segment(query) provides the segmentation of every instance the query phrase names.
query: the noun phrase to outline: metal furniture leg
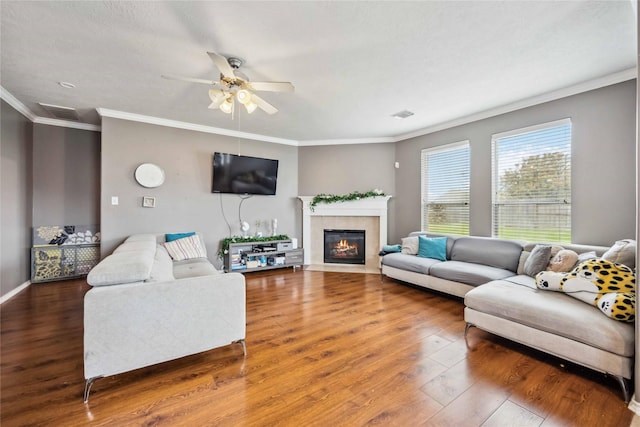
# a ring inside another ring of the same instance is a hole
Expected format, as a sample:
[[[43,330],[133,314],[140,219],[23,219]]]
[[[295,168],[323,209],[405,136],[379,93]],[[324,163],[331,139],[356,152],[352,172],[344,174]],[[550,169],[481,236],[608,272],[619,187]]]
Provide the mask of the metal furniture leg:
[[[240,339],[242,340],[235,341],[234,343],[238,343],[242,345],[244,357],[248,356],[247,355],[246,343],[244,339]]]
[[[468,337],[468,333],[471,327],[475,327],[476,326],[470,323],[466,323],[465,327],[464,336],[466,347],[470,349],[472,347],[470,347],[467,339]]]
[[[99,376],[87,379],[86,378],[83,399],[84,403],[88,403],[89,398],[90,390],[93,384],[97,379],[102,378],[102,376]]]
[[[610,375],[612,376],[616,379],[620,386],[622,390],[623,396],[625,403],[629,403],[630,399],[630,388],[631,382],[630,380],[620,376],[614,375]]]

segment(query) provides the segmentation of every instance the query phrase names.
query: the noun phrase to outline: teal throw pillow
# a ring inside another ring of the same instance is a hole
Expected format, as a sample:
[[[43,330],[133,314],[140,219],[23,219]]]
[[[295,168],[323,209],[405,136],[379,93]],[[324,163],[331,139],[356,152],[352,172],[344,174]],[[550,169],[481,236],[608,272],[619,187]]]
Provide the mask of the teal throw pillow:
[[[384,245],[382,249],[382,251],[388,253],[392,253],[401,252],[401,250],[402,246],[399,244],[395,244],[397,245]]]
[[[430,238],[423,236],[419,236],[419,246],[417,255],[418,257],[431,258],[439,260],[446,261],[446,249],[447,239],[446,237]]]
[[[186,232],[184,233],[179,233],[165,234],[165,238],[166,242],[169,242],[192,236],[196,234],[195,232]]]

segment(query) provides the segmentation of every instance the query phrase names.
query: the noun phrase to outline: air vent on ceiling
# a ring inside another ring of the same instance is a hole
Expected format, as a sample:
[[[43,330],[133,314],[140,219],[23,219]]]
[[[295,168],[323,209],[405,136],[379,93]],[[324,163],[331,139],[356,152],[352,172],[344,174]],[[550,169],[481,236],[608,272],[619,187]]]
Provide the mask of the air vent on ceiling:
[[[48,104],[44,103],[39,103],[45,110],[55,118],[63,120],[77,121],[81,120],[76,109],[72,108],[55,105]]]
[[[391,115],[393,116],[392,117],[400,119],[404,119],[414,115],[414,113],[410,111],[406,110],[404,110]]]

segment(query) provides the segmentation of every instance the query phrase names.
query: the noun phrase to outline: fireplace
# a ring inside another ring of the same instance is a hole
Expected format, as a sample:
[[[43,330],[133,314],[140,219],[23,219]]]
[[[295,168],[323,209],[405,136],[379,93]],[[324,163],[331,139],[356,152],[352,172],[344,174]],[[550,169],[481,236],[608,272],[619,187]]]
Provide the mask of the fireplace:
[[[324,229],[324,263],[365,264],[365,230],[346,230]]]

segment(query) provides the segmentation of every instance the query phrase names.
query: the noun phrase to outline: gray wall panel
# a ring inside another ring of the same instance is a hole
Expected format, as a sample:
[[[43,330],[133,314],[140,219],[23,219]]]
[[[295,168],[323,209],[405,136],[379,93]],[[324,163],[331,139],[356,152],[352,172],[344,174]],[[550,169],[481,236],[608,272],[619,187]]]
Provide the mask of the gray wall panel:
[[[365,144],[299,147],[299,183],[300,195],[307,196],[313,196],[321,193],[342,195],[357,191],[363,192],[377,188],[389,195],[394,195],[395,187],[395,143],[373,143]],[[391,238],[395,233],[395,197],[389,200],[388,223],[388,234]]]
[[[395,174],[394,169],[395,143],[381,143],[379,144],[364,144],[299,147],[299,165],[300,169],[299,186],[302,195],[309,196],[321,193],[338,194],[346,194],[355,191],[365,191],[378,188],[389,194],[393,194]]]
[[[1,104],[1,127],[0,150],[1,163],[0,174],[1,199],[0,212],[1,223],[0,256],[0,293],[4,295],[30,279],[30,272],[31,222],[32,218],[32,138],[33,127],[30,121],[3,100]]]
[[[33,226],[48,225],[87,225],[100,223],[99,191],[100,187],[100,133],[63,127],[35,124],[34,131],[33,179],[34,179]]]
[[[217,151],[279,160],[277,191],[276,196],[253,196],[242,202],[242,219],[250,223],[253,235],[256,220],[270,223],[273,218],[278,219],[278,232],[301,238],[301,218],[296,197],[298,193],[298,170],[297,147],[178,129],[103,117],[102,132],[102,160],[101,211],[103,243],[102,248],[103,256],[109,253],[128,235],[139,233],[160,233],[198,230],[204,234],[210,259],[217,261],[215,255],[224,236],[241,234],[239,226],[240,195],[212,194],[211,189],[213,153]],[[165,171],[166,181],[161,187],[150,189],[139,186],[134,179],[134,172],[137,166],[147,162],[158,164]],[[142,208],[142,196],[156,197],[156,208]],[[119,206],[111,205],[111,196],[119,196]],[[223,209],[229,224],[224,220]],[[265,234],[269,227],[262,227]]]
[[[471,146],[471,235],[491,236],[491,169],[490,146],[493,134],[570,117],[573,124],[572,157],[573,178],[572,233],[574,243],[609,245],[620,238],[634,238],[636,230],[635,209],[636,190],[635,183],[635,105],[636,80],[626,82],[527,108],[397,143],[396,158],[402,164],[396,178],[397,233],[393,236],[397,239],[420,228],[420,153],[422,149],[469,139]]]
[[[99,133],[33,124],[3,101],[2,106],[2,253],[2,295],[28,279],[32,224],[101,222],[105,241],[103,251],[110,252],[117,243],[131,233],[198,230],[206,234],[208,250],[216,252],[221,238],[238,233],[239,196],[211,194],[211,157],[215,150],[280,159],[278,195],[274,197],[256,196],[243,202],[242,215],[255,228],[255,220],[268,221],[278,217],[280,232],[296,237],[301,236],[301,212],[296,196],[323,193],[341,194],[378,188],[393,196],[390,202],[389,242],[394,242],[420,227],[420,149],[469,139],[471,143],[471,234],[487,236],[491,234],[491,173],[490,140],[492,134],[568,117],[573,121],[573,240],[578,243],[607,245],[618,239],[635,235],[637,226],[635,211],[636,190],[635,177],[636,163],[635,159],[636,81],[632,80],[611,86],[396,143],[335,146],[295,147],[163,127],[107,118],[103,120],[103,155],[100,159],[100,137]],[[165,168],[168,183],[157,189],[143,189],[132,180],[135,167],[144,162],[156,162]],[[141,198],[145,195],[157,197],[155,209],[141,208]],[[111,195],[120,196],[120,206],[110,206]],[[231,232],[222,217],[223,207],[231,227]],[[400,169],[393,168],[394,160],[399,162]]]

